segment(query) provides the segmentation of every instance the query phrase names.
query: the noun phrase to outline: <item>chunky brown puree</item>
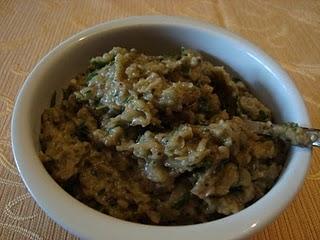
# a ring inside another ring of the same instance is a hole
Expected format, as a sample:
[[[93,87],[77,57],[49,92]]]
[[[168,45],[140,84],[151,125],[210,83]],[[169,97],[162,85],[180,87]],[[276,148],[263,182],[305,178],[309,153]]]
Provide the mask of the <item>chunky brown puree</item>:
[[[61,186],[73,196],[91,207],[115,217],[141,223],[165,225],[176,225],[200,223],[216,219],[239,211],[263,196],[272,186],[280,173],[286,156],[286,145],[281,141],[249,131],[245,120],[264,121],[271,121],[271,111],[250,92],[243,82],[234,79],[222,67],[213,65],[196,52],[184,49],[176,56],[148,56],[136,51],[117,47],[102,56],[93,58],[87,72],[71,80],[69,87],[64,90],[64,98],[62,102],[47,109],[43,113],[40,139],[41,145],[40,157],[49,173]]]

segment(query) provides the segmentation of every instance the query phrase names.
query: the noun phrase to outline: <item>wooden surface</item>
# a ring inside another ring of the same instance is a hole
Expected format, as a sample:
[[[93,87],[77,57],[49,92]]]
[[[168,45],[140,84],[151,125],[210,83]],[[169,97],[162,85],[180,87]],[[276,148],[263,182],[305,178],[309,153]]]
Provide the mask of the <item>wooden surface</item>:
[[[259,46],[279,62],[292,78],[301,92],[309,110],[313,126],[320,128],[320,1],[314,0],[302,1],[286,0],[216,1],[205,0],[201,1],[164,0],[154,1],[115,1],[49,0],[26,0],[14,1],[0,0],[0,184],[0,239],[77,239],[50,220],[45,214],[34,202],[21,181],[13,160],[10,145],[10,118],[15,98],[27,75],[38,61],[51,49],[64,39],[83,29],[108,20],[134,15],[182,15],[209,22],[225,28],[240,35]],[[312,165],[303,188],[293,202],[277,220],[263,231],[256,235],[252,239],[320,239],[320,150],[314,150]]]

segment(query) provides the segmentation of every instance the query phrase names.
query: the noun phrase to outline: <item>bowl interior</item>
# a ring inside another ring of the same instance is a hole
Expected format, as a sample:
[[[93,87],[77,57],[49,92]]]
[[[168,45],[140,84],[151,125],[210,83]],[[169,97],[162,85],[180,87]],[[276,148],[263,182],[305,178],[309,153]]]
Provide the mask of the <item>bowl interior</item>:
[[[265,214],[264,219],[260,220],[258,211],[263,211],[273,198],[285,188],[285,182],[277,183],[278,187],[271,191],[262,199],[249,208],[234,215],[215,222],[215,227],[209,223],[200,226],[167,228],[146,226],[125,222],[106,216],[88,208],[72,198],[57,186],[45,170],[38,157],[40,124],[41,115],[44,109],[48,107],[53,92],[62,88],[76,75],[86,70],[90,57],[100,55],[115,46],[134,48],[148,54],[172,54],[180,50],[181,46],[198,50],[217,61],[224,64],[247,82],[252,91],[267,105],[271,108],[277,121],[290,121],[308,125],[308,117],[299,94],[286,74],[265,54],[244,40],[223,30],[195,22],[172,18],[156,18],[126,20],[108,24],[103,24],[75,35],[60,45],[45,57],[35,68],[25,83],[16,103],[12,125],[12,141],[15,158],[20,172],[29,190],[40,206],[53,218],[66,228],[72,232],[86,238],[103,237],[107,228],[110,239],[120,239],[126,236],[123,227],[130,232],[132,239],[139,239],[140,234],[144,234],[144,238],[153,238],[156,234],[165,231],[172,234],[168,239],[182,238],[187,239],[208,239],[213,231],[222,230],[215,234],[217,239],[230,238],[237,236],[246,236],[255,229],[268,223],[278,214],[295,194],[301,183],[308,166],[308,162],[303,165],[297,174],[298,167],[297,162],[300,157],[306,158],[310,157],[310,151],[295,149],[291,152],[289,166],[281,178],[288,180],[292,175],[296,174],[297,183],[286,188],[290,193],[271,211]],[[223,230],[224,226],[231,223],[235,224],[233,231]],[[192,234],[199,232],[208,232],[200,236]],[[96,222],[95,227],[91,226],[92,221]],[[76,214],[80,214],[80,218],[74,218]],[[248,221],[242,221],[248,217]]]

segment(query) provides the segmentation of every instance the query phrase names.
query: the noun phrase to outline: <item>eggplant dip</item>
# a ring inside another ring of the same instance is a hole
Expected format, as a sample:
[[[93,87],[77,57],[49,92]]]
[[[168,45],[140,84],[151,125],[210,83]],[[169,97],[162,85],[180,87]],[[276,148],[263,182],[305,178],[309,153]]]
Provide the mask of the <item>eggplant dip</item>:
[[[248,128],[248,121],[270,122],[272,118],[271,111],[249,91],[243,82],[232,77],[223,67],[212,64],[195,51],[182,48],[180,54],[172,56],[149,56],[135,50],[116,47],[107,53],[92,59],[87,71],[71,80],[68,87],[63,90],[63,100],[57,105],[53,96],[51,107],[43,111],[40,138],[41,148],[40,157],[46,169],[59,185],[74,197],[92,208],[114,217],[139,223],[159,225],[180,225],[200,223],[217,219],[237,212],[253,203],[267,193],[279,176],[286,158],[288,146],[282,139],[256,133]]]

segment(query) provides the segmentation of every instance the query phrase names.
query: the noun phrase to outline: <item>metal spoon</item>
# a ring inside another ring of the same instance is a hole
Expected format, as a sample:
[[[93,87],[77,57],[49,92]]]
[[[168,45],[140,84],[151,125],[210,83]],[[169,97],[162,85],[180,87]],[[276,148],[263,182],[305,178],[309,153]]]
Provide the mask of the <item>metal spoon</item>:
[[[259,134],[269,135],[270,136],[281,139],[285,141],[289,142],[294,145],[305,147],[312,147],[310,146],[320,147],[320,130],[318,129],[301,127],[297,124],[293,123],[275,124],[268,122],[260,122],[247,120],[248,125],[250,129]]]

